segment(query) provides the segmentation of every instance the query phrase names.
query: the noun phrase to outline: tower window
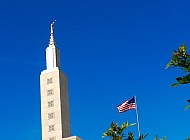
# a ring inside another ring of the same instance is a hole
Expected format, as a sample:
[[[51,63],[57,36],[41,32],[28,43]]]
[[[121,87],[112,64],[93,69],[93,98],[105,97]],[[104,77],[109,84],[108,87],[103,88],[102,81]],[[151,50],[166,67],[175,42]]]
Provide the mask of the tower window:
[[[55,117],[55,113],[48,113],[48,119],[54,119]]]
[[[54,101],[49,101],[48,103],[48,107],[53,107],[54,105]]]
[[[52,84],[53,82],[53,78],[48,78],[47,80],[47,84]]]
[[[49,140],[56,140],[55,137],[51,137],[53,138],[49,138]]]
[[[55,131],[55,125],[50,125],[49,128],[49,132],[54,131]]]
[[[52,95],[53,95],[53,89],[49,89],[48,91],[47,89],[47,96]]]

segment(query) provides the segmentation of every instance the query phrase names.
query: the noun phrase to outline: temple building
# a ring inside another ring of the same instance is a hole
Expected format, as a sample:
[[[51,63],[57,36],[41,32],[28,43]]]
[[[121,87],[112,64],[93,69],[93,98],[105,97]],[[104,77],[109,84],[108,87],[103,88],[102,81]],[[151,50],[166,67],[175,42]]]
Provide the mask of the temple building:
[[[50,27],[50,38],[48,47],[46,49],[46,69],[41,72],[40,78],[40,82],[41,104],[41,116],[42,136],[42,140],[81,140],[79,137],[75,136],[71,136],[70,123],[70,110],[69,106],[68,85],[68,80],[65,74],[61,71],[60,64],[60,54],[59,50],[56,46],[56,43],[54,37],[54,23],[56,22],[53,22]]]

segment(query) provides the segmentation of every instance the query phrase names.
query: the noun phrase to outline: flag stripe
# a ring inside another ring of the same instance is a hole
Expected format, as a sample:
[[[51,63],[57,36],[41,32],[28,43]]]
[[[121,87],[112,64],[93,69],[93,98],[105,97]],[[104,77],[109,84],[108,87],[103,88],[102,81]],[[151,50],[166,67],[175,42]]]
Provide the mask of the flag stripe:
[[[135,98],[134,97],[129,100],[126,100],[125,102],[118,106],[117,107],[120,113],[122,113],[129,110],[133,110],[137,108],[136,107]]]

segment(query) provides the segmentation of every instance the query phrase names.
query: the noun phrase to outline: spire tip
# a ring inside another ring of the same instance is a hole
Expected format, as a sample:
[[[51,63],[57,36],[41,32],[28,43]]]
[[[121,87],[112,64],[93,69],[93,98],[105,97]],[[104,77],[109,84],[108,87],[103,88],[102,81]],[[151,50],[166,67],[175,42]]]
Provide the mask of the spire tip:
[[[51,25],[55,25],[53,24],[57,21],[55,20],[54,20]]]

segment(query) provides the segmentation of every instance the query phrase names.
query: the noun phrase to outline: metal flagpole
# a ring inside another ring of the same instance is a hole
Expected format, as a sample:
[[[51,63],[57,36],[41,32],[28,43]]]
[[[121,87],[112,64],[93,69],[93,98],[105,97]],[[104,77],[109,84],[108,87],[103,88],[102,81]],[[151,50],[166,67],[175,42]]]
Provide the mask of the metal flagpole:
[[[140,138],[140,127],[138,114],[137,108],[136,95],[135,97],[136,109],[136,114],[138,127],[138,132]]]

